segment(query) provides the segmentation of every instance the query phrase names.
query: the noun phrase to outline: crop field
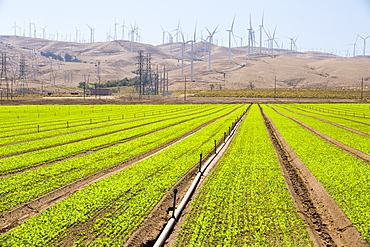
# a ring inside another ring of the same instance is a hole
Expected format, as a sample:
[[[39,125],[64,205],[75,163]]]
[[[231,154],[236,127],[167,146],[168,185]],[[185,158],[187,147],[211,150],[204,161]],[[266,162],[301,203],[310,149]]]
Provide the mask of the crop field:
[[[203,177],[204,179],[187,205],[187,210],[175,226],[176,230],[169,236],[167,246],[310,246],[330,244],[368,246],[370,241],[370,140],[370,104],[268,104],[264,105],[232,104],[136,105],[70,105],[0,106],[0,246],[125,246],[152,246],[173,210],[171,202],[173,188],[179,189],[178,205],[198,170],[200,153],[206,158],[223,142],[233,126],[240,120],[236,133],[225,153]],[[306,180],[300,168],[291,162],[295,156],[316,180]],[[318,198],[323,195],[309,188],[320,185],[333,202],[328,204]],[[337,206],[344,216],[324,215],[323,210]],[[335,216],[347,222],[345,228],[336,224]]]
[[[359,88],[338,88],[332,87],[334,88],[276,88],[276,90],[273,88],[260,88],[240,90],[214,90],[202,91],[195,94],[195,96],[204,97],[239,97],[262,98],[312,98],[335,99],[370,99],[370,91],[368,87],[363,91]]]

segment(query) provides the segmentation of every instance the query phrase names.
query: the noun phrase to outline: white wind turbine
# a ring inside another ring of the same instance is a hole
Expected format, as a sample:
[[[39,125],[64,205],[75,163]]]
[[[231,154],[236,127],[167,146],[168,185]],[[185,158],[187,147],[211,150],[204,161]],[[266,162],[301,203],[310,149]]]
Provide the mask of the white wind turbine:
[[[122,40],[125,40],[124,33],[124,29],[127,28],[128,29],[124,24],[124,19],[123,22],[122,26],[120,26],[122,29]]]
[[[114,40],[117,40],[117,25],[118,25],[120,24],[115,21],[117,20],[114,20],[115,24],[114,22]]]
[[[211,71],[211,54],[213,42],[213,37],[216,32],[216,31],[218,27],[218,24],[217,26],[212,33],[206,28],[206,29],[209,34],[209,45],[211,46],[209,46],[208,67],[208,71]]]
[[[370,36],[365,37],[365,38],[359,35],[357,36],[361,38],[362,38],[364,42],[363,51],[363,56],[365,56],[366,50],[366,41]]]
[[[264,28],[264,24],[263,26],[264,22],[264,13],[263,11],[262,17],[262,21],[260,26],[259,27],[260,35],[259,39],[260,37],[260,55],[262,55],[262,37],[263,31],[267,32],[266,31]]]
[[[231,63],[231,43],[232,39],[231,41],[231,36],[233,33],[233,27],[236,15],[235,13],[234,16],[231,26],[232,27],[228,30],[225,31],[229,32],[229,40],[228,55],[228,63]]]
[[[18,26],[17,25],[15,21],[14,23],[15,25],[11,28],[14,28],[14,35],[17,36],[17,28],[21,28]]]
[[[348,45],[353,45],[353,57],[357,56],[356,55],[356,50],[358,37],[357,35],[355,42],[351,44]]]
[[[194,61],[194,45],[196,41],[196,28],[197,24],[196,23],[194,33],[193,40],[187,41],[187,43],[191,42],[191,59],[190,76],[190,82],[194,82],[194,67],[193,69]]]
[[[162,33],[162,44],[165,44],[165,35],[166,31],[164,30],[162,26],[161,25]]]
[[[94,39],[95,27],[93,28],[91,27],[87,24],[86,24],[90,30],[90,43],[94,43]]]
[[[43,39],[45,39],[45,30],[47,26],[43,27],[45,28],[41,28],[43,31]]]
[[[250,23],[249,23],[250,25],[248,31],[248,60],[250,60],[251,48],[251,44],[253,47],[254,37],[253,30],[251,20],[251,13],[250,15]]]
[[[288,39],[290,39],[290,56],[292,56],[293,47],[293,43],[296,50],[297,44],[296,46],[296,42],[298,38],[299,37],[293,37]]]
[[[169,35],[170,47],[170,59],[172,59],[172,55],[173,43],[173,37],[170,32],[167,31],[168,35]]]
[[[184,60],[185,46],[186,44],[183,33],[181,29],[181,26],[180,28],[180,32],[182,40],[181,47],[182,48],[181,51],[182,56],[181,57],[181,79],[184,79]]]

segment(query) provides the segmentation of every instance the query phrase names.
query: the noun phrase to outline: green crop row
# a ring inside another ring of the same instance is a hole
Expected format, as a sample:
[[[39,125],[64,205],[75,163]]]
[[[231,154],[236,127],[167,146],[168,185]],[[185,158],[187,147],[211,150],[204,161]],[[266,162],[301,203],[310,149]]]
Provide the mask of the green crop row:
[[[0,138],[0,145],[18,142],[31,140],[43,138],[50,137],[57,135],[66,134],[96,128],[103,127],[111,125],[124,123],[132,121],[139,121],[147,119],[151,119],[155,117],[165,117],[174,115],[178,114],[182,114],[200,111],[215,108],[210,105],[203,108],[186,109],[183,111],[167,113],[164,111],[160,112],[159,110],[158,114],[152,115],[148,115],[144,117],[136,118],[132,118],[126,117],[118,119],[110,119],[110,121],[105,120],[100,122],[92,121],[88,120],[88,123],[84,123],[80,125],[76,126],[70,126],[67,129],[66,122],[64,122],[64,128],[51,129],[47,131],[43,130],[43,126],[39,126],[40,133],[38,131],[38,127],[33,125],[33,132],[31,133],[20,134],[7,137]],[[15,131],[11,133],[16,134]]]
[[[298,105],[296,106],[307,108],[320,113],[328,114],[336,116],[340,116],[353,117],[353,119],[357,119],[361,121],[369,122],[370,114],[370,104],[366,104],[362,103],[360,104],[308,104]]]
[[[302,107],[295,105],[280,105],[283,107],[302,114],[318,118],[329,121],[333,123],[359,131],[365,133],[370,134],[370,130],[369,126],[365,124],[358,121],[354,121],[343,116],[334,115],[330,114],[323,114],[316,112],[318,111],[313,111],[307,108]]]
[[[198,106],[191,106],[187,105],[187,106],[180,108],[161,106],[148,106],[145,108],[136,109],[135,111],[131,109],[128,111],[117,106],[111,106],[114,111],[100,112],[85,112],[81,111],[74,113],[70,113],[57,117],[53,115],[48,115],[43,117],[38,114],[35,116],[31,114],[26,114],[24,117],[32,120],[26,121],[23,119],[12,119],[12,114],[6,114],[5,119],[11,119],[11,122],[3,121],[0,130],[0,137],[13,136],[36,132],[39,125],[42,131],[59,129],[62,128],[78,126],[89,124],[90,122],[99,122],[113,120],[119,120],[123,118],[134,118],[165,114],[172,112],[180,112],[189,109],[195,109],[200,107]]]
[[[174,246],[313,246],[303,221],[299,216],[285,183],[280,166],[260,113],[258,108],[255,104],[251,109],[226,153],[209,176],[207,177],[198,194],[191,204],[190,211],[183,224],[177,240]]]
[[[282,135],[303,162],[334,199],[344,212],[367,241],[370,242],[370,229],[369,225],[370,219],[369,209],[370,205],[370,175],[369,164],[365,163],[323,140],[293,121],[277,113],[269,107],[263,107],[268,116],[270,117]]]
[[[158,202],[177,181],[197,163],[200,152],[207,152],[213,149],[214,139],[221,139],[228,126],[245,111],[246,107],[241,107],[230,114],[214,122],[192,135],[164,150],[132,166],[103,180],[97,182],[75,193],[68,198],[42,212],[4,235],[0,237],[0,245],[9,246],[56,246],[62,244],[64,238],[75,237],[75,244],[91,246],[121,246],[144,219]],[[111,209],[109,213],[99,215],[101,211],[107,207]],[[85,230],[77,231],[79,225],[86,223]],[[181,131],[183,127],[176,130]],[[229,108],[229,113],[233,109]]]
[[[0,174],[6,174],[23,170],[28,168],[63,159],[85,152],[102,148],[108,146],[139,136],[179,123],[183,121],[216,113],[218,111],[223,108],[219,108],[209,112],[199,113],[196,115],[190,115],[181,117],[147,125],[148,126],[141,126],[124,131],[80,141],[71,143],[64,145],[39,150],[1,159],[0,162]],[[135,125],[138,123],[130,123]]]
[[[312,118],[293,113],[282,108],[278,106],[278,111],[284,114],[300,121],[304,123],[326,135],[333,138],[342,143],[358,150],[362,152],[370,155],[370,142],[368,137],[357,134],[344,129],[322,121]],[[272,106],[276,108],[276,106]]]
[[[0,179],[0,213],[12,209],[21,203],[29,201],[68,183],[93,173],[121,162],[154,148],[187,132],[202,124],[231,111],[236,106],[229,106],[227,109],[221,110],[214,114],[202,116],[173,126],[140,138],[89,154],[60,162],[44,167]],[[150,126],[143,126],[141,131],[145,133],[153,131]],[[133,129],[131,134],[136,134]],[[176,121],[181,123],[181,119]]]
[[[82,139],[91,138],[101,135],[105,135],[111,133],[109,132],[122,131],[128,128],[133,128],[145,124],[152,124],[161,121],[169,120],[175,118],[179,118],[191,115],[185,111],[185,113],[173,115],[159,116],[154,117],[142,120],[113,123],[105,127],[99,128],[87,129],[73,133],[65,135],[60,135],[52,137],[40,139],[28,142],[18,143],[11,145],[0,147],[0,156],[30,150],[46,147],[54,145],[61,144],[73,141],[78,141]]]

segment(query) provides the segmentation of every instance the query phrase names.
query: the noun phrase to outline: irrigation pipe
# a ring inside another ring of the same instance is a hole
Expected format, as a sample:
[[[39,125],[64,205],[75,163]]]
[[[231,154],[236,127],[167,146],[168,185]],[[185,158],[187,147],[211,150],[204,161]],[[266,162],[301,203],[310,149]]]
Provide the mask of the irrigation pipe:
[[[207,160],[196,176],[184,197],[174,213],[174,217],[171,217],[166,226],[158,238],[153,247],[161,247],[164,243],[168,236],[172,230],[176,222],[179,218],[181,213],[190,199],[195,190],[198,185],[203,174],[211,163],[219,153],[227,144],[235,133],[238,126],[244,118],[249,111],[251,104],[247,110],[239,120],[237,121],[227,137],[226,137],[224,141],[218,148],[214,154],[210,157]]]

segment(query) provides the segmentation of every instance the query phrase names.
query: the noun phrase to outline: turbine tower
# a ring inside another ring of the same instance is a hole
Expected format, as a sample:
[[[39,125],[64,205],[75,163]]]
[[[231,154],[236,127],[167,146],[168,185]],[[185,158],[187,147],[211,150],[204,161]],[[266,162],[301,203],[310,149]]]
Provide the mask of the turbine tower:
[[[93,28],[91,27],[87,24],[86,24],[90,30],[90,43],[94,43],[94,37],[95,27]]]
[[[251,13],[250,16],[250,25],[248,31],[248,60],[250,60],[251,46],[252,45],[253,45],[254,38],[253,37],[253,30],[251,20]]]
[[[164,30],[162,26],[161,25],[162,33],[162,44],[165,44],[165,35],[166,31]]]
[[[231,26],[232,27],[228,30],[225,31],[229,32],[229,40],[228,55],[228,63],[231,63],[231,36],[233,33],[233,27],[236,15],[235,13],[234,16]]]
[[[366,50],[366,41],[370,36],[368,36],[365,38],[359,35],[357,36],[361,38],[362,38],[364,42],[363,52],[363,56],[365,56]]]
[[[114,25],[114,40],[117,40],[117,25],[118,25],[120,24],[116,22],[116,20],[113,21],[115,21]]]
[[[45,28],[41,28],[43,31],[43,39],[45,39],[45,30],[47,26],[43,27]]]
[[[193,38],[194,39],[187,42],[191,42],[191,59],[190,76],[190,82],[194,82],[194,67],[193,69],[194,61],[194,45],[196,41],[196,30],[197,22],[195,25],[194,35]]]
[[[209,54],[208,61],[208,71],[211,71],[211,55],[212,47],[213,37],[216,32],[216,31],[218,27],[218,24],[217,26],[212,33],[206,28],[206,29],[209,34],[209,46],[210,44],[209,48],[209,52],[208,56]]]
[[[122,40],[125,40],[124,35],[124,29],[127,28],[128,29],[124,24],[124,19],[123,21],[123,25],[121,26],[122,30]]]
[[[262,36],[264,30],[265,32],[267,31],[265,30],[264,29],[263,23],[264,17],[264,13],[263,11],[262,17],[262,21],[260,27],[259,25],[260,31],[259,29],[260,33],[260,55],[262,55]]]
[[[14,23],[15,25],[11,28],[14,28],[14,35],[17,36],[17,28],[21,28],[18,26],[17,25],[15,21]]]
[[[290,39],[290,56],[292,56],[293,45],[294,43],[294,47],[297,47],[296,42],[298,38],[298,37],[295,38],[293,37],[288,39]]]
[[[181,49],[182,47],[181,52],[182,55],[181,60],[181,79],[184,79],[184,60],[185,46],[186,44],[183,33],[181,29],[181,26],[180,28],[180,32],[182,40]]]

